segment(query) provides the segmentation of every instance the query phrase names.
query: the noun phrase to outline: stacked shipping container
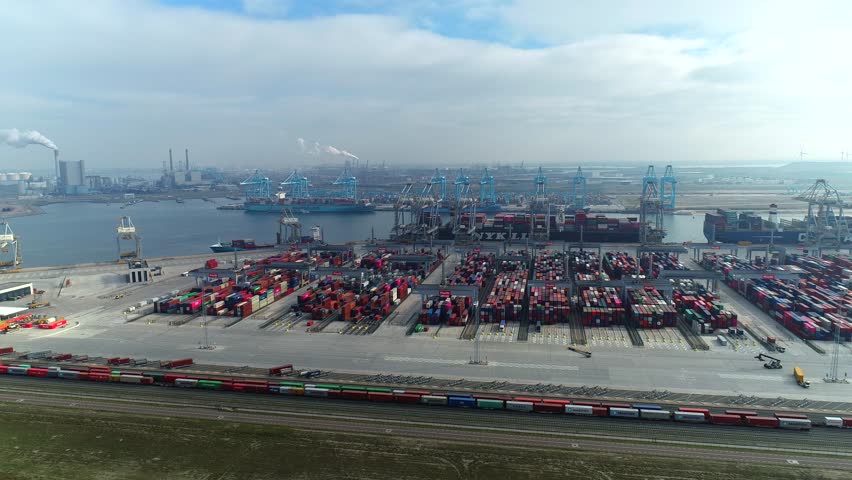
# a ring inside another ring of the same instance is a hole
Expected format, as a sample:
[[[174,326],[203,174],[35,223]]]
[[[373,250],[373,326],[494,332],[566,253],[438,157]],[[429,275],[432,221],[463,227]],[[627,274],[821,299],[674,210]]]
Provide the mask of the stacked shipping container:
[[[583,325],[588,326],[596,326],[605,327],[614,324],[623,324],[625,316],[625,309],[621,297],[621,293],[620,289],[609,287],[581,287],[577,303],[577,307],[581,314]]]
[[[526,263],[522,258],[518,260],[502,260],[499,265],[500,271],[497,275],[494,286],[480,310],[480,319],[485,322],[519,321],[523,310],[523,304],[527,286],[528,274]]]
[[[630,318],[634,326],[642,328],[654,328],[671,327],[675,326],[677,318],[677,312],[675,308],[668,303],[661,293],[653,287],[647,287],[640,289],[628,290],[628,304],[630,307]]]
[[[725,310],[724,306],[718,302],[718,297],[692,281],[680,281],[678,284],[679,288],[675,289],[673,296],[674,305],[695,332],[701,334],[711,333],[715,329],[727,329],[737,327],[737,315],[733,312]]]

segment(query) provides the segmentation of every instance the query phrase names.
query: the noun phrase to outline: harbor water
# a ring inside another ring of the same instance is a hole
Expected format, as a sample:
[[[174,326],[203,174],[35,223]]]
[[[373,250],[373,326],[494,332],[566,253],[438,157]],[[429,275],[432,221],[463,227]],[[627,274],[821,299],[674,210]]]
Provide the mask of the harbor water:
[[[114,261],[117,257],[115,228],[121,215],[130,216],[142,239],[143,256],[147,258],[210,253],[209,246],[219,241],[250,238],[259,243],[273,243],[278,229],[278,216],[273,214],[254,214],[236,210],[217,210],[215,201],[187,200],[181,204],[171,201],[143,202],[123,208],[120,204],[74,203],[55,204],[42,207],[44,214],[10,219],[10,223],[21,240],[24,267],[32,267]],[[387,238],[393,225],[394,213],[390,211],[378,211],[371,214],[299,214],[304,235],[309,235],[311,226],[318,225],[322,227],[325,240],[330,243],[367,240],[374,231],[377,238]],[[703,214],[690,215],[665,215],[666,242],[705,241],[702,232]]]

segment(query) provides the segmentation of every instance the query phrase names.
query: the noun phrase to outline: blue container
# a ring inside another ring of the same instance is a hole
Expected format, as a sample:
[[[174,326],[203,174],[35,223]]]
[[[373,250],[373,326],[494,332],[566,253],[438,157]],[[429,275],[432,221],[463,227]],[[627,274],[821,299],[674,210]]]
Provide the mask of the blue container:
[[[447,405],[452,407],[475,408],[476,403],[474,398],[470,397],[457,397],[449,396]]]

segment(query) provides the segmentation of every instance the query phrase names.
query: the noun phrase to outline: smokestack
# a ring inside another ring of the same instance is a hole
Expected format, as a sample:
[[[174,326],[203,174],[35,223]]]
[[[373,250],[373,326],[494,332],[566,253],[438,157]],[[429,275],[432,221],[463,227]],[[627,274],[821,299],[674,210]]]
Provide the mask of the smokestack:
[[[59,152],[58,150],[54,150],[54,155],[55,171],[55,175],[58,181],[60,172],[59,169],[59,163],[58,158]]]
[[[172,153],[172,149],[169,149],[169,158],[170,172],[174,172],[173,159]]]
[[[772,204],[770,205],[769,216],[769,221],[773,226],[777,227],[779,222],[778,219],[778,208],[776,204]]]
[[[190,166],[189,162],[188,149],[185,149],[185,171],[190,171]]]

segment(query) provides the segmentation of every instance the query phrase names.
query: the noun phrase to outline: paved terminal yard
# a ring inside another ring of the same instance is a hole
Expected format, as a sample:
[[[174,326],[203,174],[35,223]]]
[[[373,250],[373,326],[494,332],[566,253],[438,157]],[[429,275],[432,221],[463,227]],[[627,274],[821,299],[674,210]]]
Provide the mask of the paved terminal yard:
[[[739,315],[740,320],[774,334],[787,351],[780,355],[785,368],[769,371],[753,356],[763,351],[756,340],[747,335],[720,346],[711,335],[703,337],[710,348],[706,351],[692,350],[677,328],[640,329],[644,347],[633,346],[624,327],[584,328],[592,358],[586,358],[566,348],[571,344],[571,328],[568,324],[544,325],[540,333],[531,330],[527,341],[519,340],[520,322],[508,322],[503,332],[495,324],[481,323],[477,336],[484,365],[470,365],[476,341],[459,339],[464,327],[437,327],[407,337],[406,333],[420,311],[420,295],[410,295],[372,334],[346,330],[352,326],[337,321],[316,334],[308,331],[306,318],[288,312],[297,295],[292,295],[229,326],[234,317],[212,318],[206,333],[215,350],[200,349],[205,334],[200,317],[179,326],[170,325],[165,315],[146,315],[128,322],[127,308],[171,290],[193,286],[195,280],[180,273],[200,266],[205,259],[214,257],[225,263],[233,256],[225,254],[164,259],[148,262],[163,266],[164,275],[151,285],[129,286],[120,279],[126,267],[120,264],[35,269],[4,275],[8,281],[32,281],[36,289],[46,290],[45,299],[52,305],[33,312],[68,318],[69,326],[55,330],[26,329],[0,336],[0,346],[13,346],[18,351],[52,351],[95,355],[161,359],[190,357],[203,364],[269,366],[287,363],[324,370],[362,375],[379,374],[489,382],[510,382],[659,392],[794,399],[843,403],[852,397],[852,384],[826,384],[820,379],[828,371],[832,356],[819,354],[771,320],[764,313],[724,285],[720,285],[720,301]],[[852,367],[852,350],[846,345],[840,347],[839,360],[841,376]],[[813,385],[805,391],[793,379],[792,366],[801,366]],[[442,275],[439,267],[424,283],[439,284]],[[453,253],[444,265],[447,274],[459,258]],[[834,348],[829,342],[820,342],[829,355]],[[606,248],[616,250],[626,248],[615,244]],[[71,281],[59,294],[59,285]],[[172,319],[183,315],[166,315]]]

